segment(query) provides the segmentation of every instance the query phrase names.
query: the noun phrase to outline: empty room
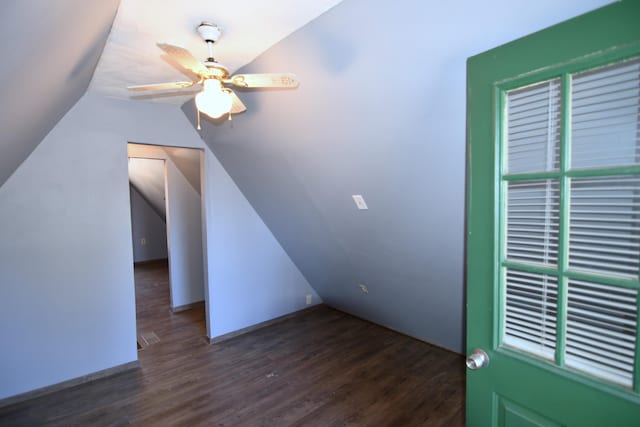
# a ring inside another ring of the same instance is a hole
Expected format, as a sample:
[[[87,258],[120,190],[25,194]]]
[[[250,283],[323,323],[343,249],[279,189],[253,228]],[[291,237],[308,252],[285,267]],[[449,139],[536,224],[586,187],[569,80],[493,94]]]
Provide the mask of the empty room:
[[[0,78],[0,361],[0,425],[328,426],[639,426],[640,419],[640,2],[633,0],[498,0],[449,2],[336,0],[301,1],[107,0],[7,0],[0,7]]]

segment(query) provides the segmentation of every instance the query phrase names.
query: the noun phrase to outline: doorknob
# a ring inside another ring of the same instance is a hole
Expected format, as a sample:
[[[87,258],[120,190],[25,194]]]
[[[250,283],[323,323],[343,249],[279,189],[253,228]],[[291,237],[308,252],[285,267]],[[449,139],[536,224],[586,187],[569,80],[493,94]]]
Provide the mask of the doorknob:
[[[467,357],[466,361],[466,365],[470,370],[474,370],[487,367],[489,364],[489,357],[486,352],[480,349],[476,349]]]

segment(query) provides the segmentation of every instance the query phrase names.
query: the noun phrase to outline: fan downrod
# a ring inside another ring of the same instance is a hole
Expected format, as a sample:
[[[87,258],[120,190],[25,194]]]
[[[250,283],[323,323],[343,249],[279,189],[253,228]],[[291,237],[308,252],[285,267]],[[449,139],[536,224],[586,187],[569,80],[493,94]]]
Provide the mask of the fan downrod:
[[[195,29],[198,33],[207,44],[208,52],[208,56],[204,63],[206,67],[214,73],[217,78],[227,78],[229,75],[229,70],[221,64],[216,61],[213,54],[213,46],[222,35],[222,29],[213,23],[204,21]]]

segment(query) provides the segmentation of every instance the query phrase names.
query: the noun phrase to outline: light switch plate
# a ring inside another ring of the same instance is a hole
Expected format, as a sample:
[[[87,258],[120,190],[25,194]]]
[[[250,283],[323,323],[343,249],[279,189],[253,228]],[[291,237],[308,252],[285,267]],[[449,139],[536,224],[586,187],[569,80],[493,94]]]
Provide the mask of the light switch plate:
[[[368,207],[362,195],[352,195],[352,197],[356,205],[359,210],[366,210],[369,208]]]

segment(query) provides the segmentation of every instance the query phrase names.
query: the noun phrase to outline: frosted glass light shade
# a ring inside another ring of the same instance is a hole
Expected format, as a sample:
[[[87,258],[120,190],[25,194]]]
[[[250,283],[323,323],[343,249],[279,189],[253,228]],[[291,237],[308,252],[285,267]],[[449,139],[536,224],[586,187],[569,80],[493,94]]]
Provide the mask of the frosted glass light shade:
[[[203,91],[196,95],[195,100],[198,110],[202,113],[212,118],[216,119],[221,117],[230,111],[232,104],[232,98],[230,93],[223,90],[221,83],[217,80],[213,79],[208,79],[204,81],[204,87]]]

